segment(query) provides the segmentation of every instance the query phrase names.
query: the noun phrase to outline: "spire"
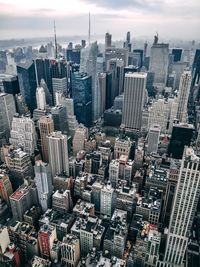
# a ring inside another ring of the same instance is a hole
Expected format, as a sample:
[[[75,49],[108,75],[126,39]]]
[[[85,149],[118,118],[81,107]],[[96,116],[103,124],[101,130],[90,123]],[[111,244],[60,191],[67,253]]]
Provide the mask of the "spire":
[[[55,45],[55,57],[57,60],[57,43],[56,32],[56,28],[55,19],[54,22],[54,31]]]
[[[37,87],[39,87],[38,75],[36,63],[36,60],[34,60],[34,64],[35,70],[36,79]]]
[[[91,40],[90,41],[91,35],[91,27],[90,23],[91,25],[90,20],[90,11],[89,13],[89,25],[88,38],[88,43],[90,46],[90,42]]]

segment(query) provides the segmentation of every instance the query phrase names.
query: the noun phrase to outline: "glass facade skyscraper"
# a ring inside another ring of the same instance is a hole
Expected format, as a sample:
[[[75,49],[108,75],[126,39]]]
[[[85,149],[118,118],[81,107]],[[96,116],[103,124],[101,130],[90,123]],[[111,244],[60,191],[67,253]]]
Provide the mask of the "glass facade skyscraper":
[[[92,124],[92,77],[87,75],[86,73],[73,73],[72,76],[72,95],[74,102],[74,111],[76,116],[79,123],[83,123],[86,127],[90,127]]]

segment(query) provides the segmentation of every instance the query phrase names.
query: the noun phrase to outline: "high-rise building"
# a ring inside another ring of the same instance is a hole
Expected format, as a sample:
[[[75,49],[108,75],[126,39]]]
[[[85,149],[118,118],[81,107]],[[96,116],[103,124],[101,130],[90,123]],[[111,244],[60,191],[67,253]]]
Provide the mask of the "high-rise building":
[[[105,35],[105,48],[111,47],[112,45],[112,35],[111,34],[107,32]]]
[[[100,118],[103,114],[106,108],[106,73],[99,73],[97,77],[98,96],[98,112]]]
[[[109,181],[108,184],[104,186],[101,190],[100,205],[100,213],[111,217],[113,212],[114,205],[113,204],[114,194],[114,190],[111,185]]]
[[[179,177],[172,210],[169,227],[165,252],[164,259],[164,266],[182,266],[189,238],[192,225],[198,202],[200,194],[200,162],[199,157],[196,156],[194,150],[189,147],[185,147],[181,165]]]
[[[12,186],[8,175],[5,173],[4,172],[0,172],[0,198],[1,198],[8,203],[9,203],[9,198],[10,196],[13,192]]]
[[[41,79],[40,84],[40,88],[41,86],[44,90],[45,95],[46,103],[47,104],[50,106],[51,106],[53,105],[52,100],[52,96],[49,90],[49,88],[48,88],[46,83],[44,79]]]
[[[20,91],[23,96],[28,107],[31,112],[36,108],[36,88],[37,86],[36,81],[36,77],[34,64],[33,62],[29,63],[28,62],[26,63],[21,63],[17,65],[17,72],[19,79],[19,81]]]
[[[60,92],[65,94],[66,96],[67,94],[67,78],[65,77],[61,78],[52,78],[52,82],[53,94],[54,103],[56,103],[56,92]]]
[[[9,233],[8,232],[8,228],[6,226],[2,227],[1,225],[0,230],[0,243],[1,253],[4,253],[5,252],[7,248],[10,243]],[[0,262],[1,264],[1,260]]]
[[[10,142],[14,147],[15,148],[19,148],[19,147],[23,148],[24,151],[29,154],[33,154],[37,147],[37,138],[36,134],[35,127],[33,120],[29,117],[19,116],[17,115],[13,117],[12,124],[11,136],[9,140],[10,140]]]
[[[174,62],[178,62],[181,61],[182,51],[183,51],[182,48],[176,48],[172,49],[172,54],[174,57]]]
[[[80,240],[74,235],[69,234],[65,236],[63,239],[61,245],[61,261],[67,266],[73,267],[77,267],[78,264],[80,259]]]
[[[3,92],[9,94],[13,94],[13,95],[21,93],[20,92],[18,78],[17,76],[3,73],[4,74],[0,74],[0,92]]]
[[[117,160],[112,160],[109,165],[109,179],[111,183],[111,184],[115,189],[117,185],[118,185],[119,175],[119,161]]]
[[[66,213],[70,212],[73,206],[70,190],[66,190],[63,192],[62,192],[58,190],[53,194],[52,199],[52,208],[56,210],[60,211],[64,213]]]
[[[51,116],[44,116],[39,119],[39,127],[41,140],[42,154],[43,160],[44,162],[48,162],[49,159],[48,150],[47,136],[53,132],[54,130],[54,125],[53,120]]]
[[[83,123],[86,127],[90,127],[92,124],[93,119],[92,116],[92,76],[89,76],[85,73],[76,73],[76,72],[72,74],[72,95],[74,103],[74,111],[77,119],[79,123]],[[96,104],[97,105],[98,101]]]
[[[55,131],[60,131],[65,134],[67,134],[68,129],[67,120],[67,112],[66,107],[65,107],[61,105],[56,105],[56,106],[51,108],[51,110],[52,118],[54,123],[54,127]]]
[[[179,86],[178,97],[178,104],[177,119],[181,122],[187,122],[187,107],[190,90],[192,79],[192,75],[190,71],[184,71],[181,77]]]
[[[45,224],[41,226],[39,231],[38,233],[38,237],[40,252],[42,257],[46,259],[49,259],[50,257],[50,252],[53,246],[54,240],[57,239],[56,228],[56,227],[51,225]]]
[[[13,95],[4,93],[0,93],[0,144],[8,142],[8,141],[10,134],[13,116],[14,116],[16,112],[15,103]]]
[[[125,129],[132,131],[133,130],[139,130],[141,129],[142,117],[142,111],[144,102],[144,98],[146,86],[146,82],[147,74],[145,73],[126,73],[125,75],[124,90],[124,101],[122,115],[122,124],[124,125]]]
[[[110,47],[106,49],[105,54],[105,64],[106,68],[108,66],[107,62],[111,59],[120,59],[122,60],[124,65],[123,65],[124,67],[128,65],[128,49],[126,48],[122,48]]]
[[[94,42],[87,47],[81,50],[81,54],[80,71],[81,72],[87,73],[88,75],[92,77],[92,117],[93,121],[97,119],[98,119],[97,108],[98,108],[97,104],[98,100],[97,83],[97,63],[98,47],[97,42]]]
[[[38,195],[39,202],[42,208],[43,213],[44,212],[49,208],[50,208],[51,202],[51,196],[53,191],[52,184],[52,179],[50,167],[48,164],[41,161],[36,161],[34,168],[35,172],[35,179]]]
[[[35,65],[37,72],[37,74],[38,82],[41,83],[42,78],[46,84],[48,88],[52,95],[52,84],[50,70],[50,60],[46,58],[37,58],[35,61]]]
[[[184,146],[190,146],[194,132],[194,126],[191,124],[187,124],[182,123],[178,124],[174,124],[172,132],[172,134],[168,149],[168,155],[173,158],[180,159],[182,158],[184,150]]]
[[[160,134],[160,130],[161,130],[159,125],[153,125],[149,130],[148,137],[147,152],[149,153],[153,153],[151,152],[157,153],[158,149],[159,140]]]
[[[78,125],[80,126],[76,129],[75,134],[73,140],[73,152],[75,156],[79,151],[84,150],[85,139],[86,141],[88,138],[88,129],[82,125]]]
[[[62,134],[61,132],[57,131],[58,132],[53,132],[48,135],[47,137],[48,149],[49,157],[49,161],[51,168],[53,178],[56,174],[66,173],[68,176],[69,172],[68,152],[67,137],[67,136]]]
[[[12,211],[13,217],[16,220],[23,221],[23,216],[26,210],[30,209],[33,205],[38,205],[38,198],[36,186],[34,182],[33,181],[25,180],[25,183],[16,190],[10,197],[10,203]]]
[[[46,99],[45,92],[43,87],[37,87],[36,91],[36,95],[37,109],[40,110],[45,110],[46,104]]]
[[[165,85],[166,85],[167,79],[168,70],[169,56],[169,46],[170,45],[161,43],[162,44],[154,43],[151,48],[150,65],[149,69],[150,71],[155,73],[154,80],[154,86],[158,88],[156,89],[160,92],[163,90]]]

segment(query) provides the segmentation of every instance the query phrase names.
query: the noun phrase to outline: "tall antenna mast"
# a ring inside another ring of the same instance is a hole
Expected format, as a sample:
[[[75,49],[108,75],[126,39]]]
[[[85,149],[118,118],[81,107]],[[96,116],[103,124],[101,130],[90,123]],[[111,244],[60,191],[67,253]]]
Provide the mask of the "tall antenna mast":
[[[90,46],[90,44],[91,38],[90,40],[91,36],[91,28],[90,15],[90,11],[89,14],[89,25],[88,38],[88,42]]]
[[[56,32],[56,28],[55,19],[54,21],[54,31],[55,45],[55,57],[57,60],[57,51],[58,53],[57,48],[57,43]]]

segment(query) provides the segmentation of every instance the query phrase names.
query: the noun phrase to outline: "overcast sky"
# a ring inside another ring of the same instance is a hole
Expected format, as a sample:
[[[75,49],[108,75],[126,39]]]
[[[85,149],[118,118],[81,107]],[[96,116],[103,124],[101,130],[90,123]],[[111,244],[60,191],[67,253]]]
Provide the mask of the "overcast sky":
[[[41,37],[52,36],[53,32],[53,20],[56,19],[57,31],[57,36],[80,35],[86,35],[88,32],[88,12],[91,12],[91,32],[93,35],[98,34],[103,34],[107,31],[113,34],[113,39],[120,39],[124,38],[127,31],[131,31],[132,36],[152,36],[158,31],[160,38],[172,38],[195,39],[200,39],[200,0],[0,0],[0,39],[20,38],[29,37]]]

